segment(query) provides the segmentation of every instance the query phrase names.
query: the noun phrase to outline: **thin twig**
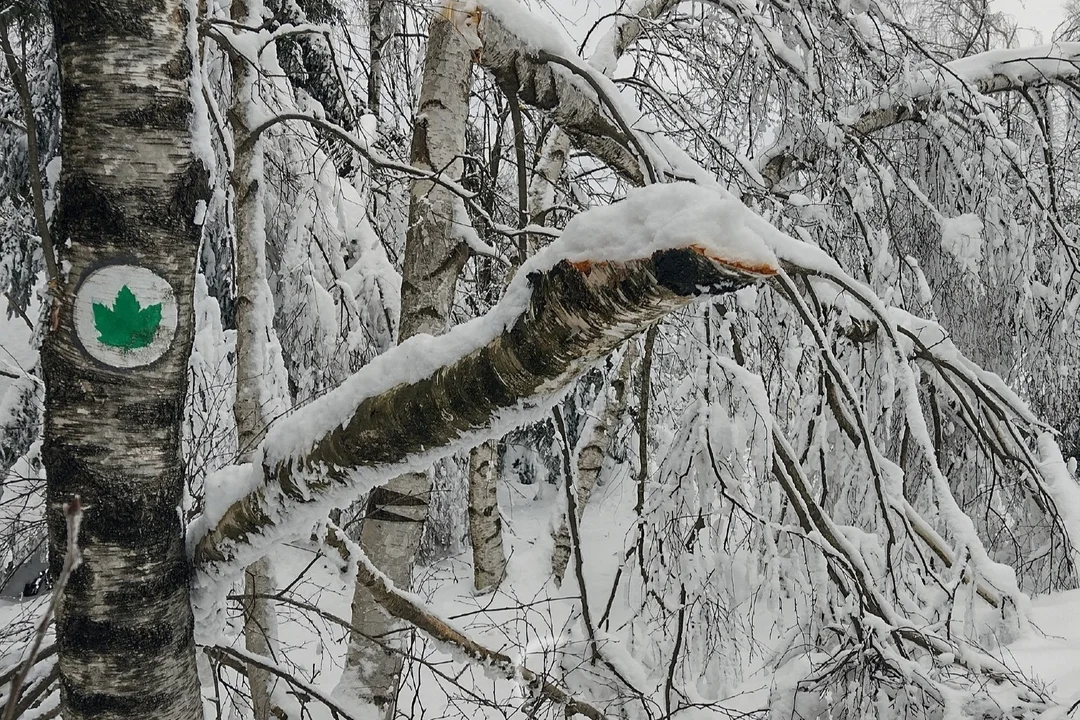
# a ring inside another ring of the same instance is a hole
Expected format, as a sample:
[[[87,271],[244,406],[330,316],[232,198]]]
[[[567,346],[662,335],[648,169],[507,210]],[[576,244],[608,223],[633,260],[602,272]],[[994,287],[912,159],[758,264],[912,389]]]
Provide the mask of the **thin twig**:
[[[34,664],[61,597],[71,574],[81,564],[81,555],[77,543],[83,512],[80,497],[76,494],[71,501],[64,503],[63,508],[67,524],[67,544],[63,566],[54,586],[52,597],[42,617],[37,626],[30,650],[20,670],[12,680],[8,700],[4,711],[3,720],[13,720],[16,715],[16,710],[18,705],[16,701],[30,671]]]

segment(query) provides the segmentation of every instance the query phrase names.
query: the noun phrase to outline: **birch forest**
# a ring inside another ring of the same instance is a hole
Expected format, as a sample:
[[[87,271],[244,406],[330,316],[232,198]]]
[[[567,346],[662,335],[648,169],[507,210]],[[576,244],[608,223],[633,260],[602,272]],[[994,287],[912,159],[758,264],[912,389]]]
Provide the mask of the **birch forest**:
[[[0,0],[0,476],[0,720],[792,720],[1080,719],[1080,4],[1068,0],[1058,29],[1041,37],[984,0]]]

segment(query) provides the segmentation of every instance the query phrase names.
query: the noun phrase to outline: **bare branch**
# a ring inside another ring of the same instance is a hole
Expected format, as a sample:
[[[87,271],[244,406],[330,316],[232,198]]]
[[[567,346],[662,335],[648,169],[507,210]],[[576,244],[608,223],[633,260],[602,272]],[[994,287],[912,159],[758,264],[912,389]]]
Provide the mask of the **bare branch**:
[[[594,706],[576,698],[523,665],[514,662],[509,656],[481,645],[456,629],[452,625],[395,588],[386,576],[371,564],[358,545],[345,538],[344,534],[331,527],[327,535],[327,543],[339,551],[343,557],[357,563],[357,581],[367,587],[374,599],[390,614],[411,624],[436,640],[456,647],[472,660],[499,669],[508,678],[522,681],[551,701],[565,708],[567,716],[578,714],[594,720],[606,720],[607,715]]]
[[[81,555],[77,544],[79,531],[82,519],[83,509],[79,497],[75,496],[63,506],[67,524],[67,544],[64,563],[60,573],[56,580],[50,601],[36,628],[36,632],[29,651],[20,671],[12,679],[7,703],[4,709],[3,720],[13,720],[17,715],[20,705],[17,701],[22,687],[35,663],[46,633],[50,625],[71,574],[81,562]]]

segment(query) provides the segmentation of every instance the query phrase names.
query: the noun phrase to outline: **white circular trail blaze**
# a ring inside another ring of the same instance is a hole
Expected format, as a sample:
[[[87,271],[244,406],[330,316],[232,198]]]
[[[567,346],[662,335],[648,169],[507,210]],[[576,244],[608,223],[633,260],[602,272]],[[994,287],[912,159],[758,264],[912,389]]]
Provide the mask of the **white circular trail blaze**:
[[[93,271],[84,278],[76,293],[74,312],[74,324],[80,343],[93,358],[107,365],[122,368],[133,368],[150,364],[162,356],[170,347],[175,334],[178,314],[175,294],[168,281],[146,268],[130,265],[110,265]]]

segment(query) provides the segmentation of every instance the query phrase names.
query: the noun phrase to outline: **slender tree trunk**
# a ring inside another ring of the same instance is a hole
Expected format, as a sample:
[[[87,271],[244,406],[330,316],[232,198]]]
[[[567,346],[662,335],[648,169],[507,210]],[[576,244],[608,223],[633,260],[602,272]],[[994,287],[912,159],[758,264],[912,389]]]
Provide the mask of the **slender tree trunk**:
[[[470,540],[473,552],[474,588],[478,593],[487,593],[496,589],[504,577],[507,563],[502,534],[502,526],[497,497],[499,470],[498,440],[489,440],[472,449],[469,456],[468,511]]]
[[[585,508],[598,481],[603,464],[608,454],[617,423],[626,410],[630,370],[637,353],[636,340],[631,340],[626,348],[616,376],[612,381],[609,395],[603,403],[603,407],[594,423],[588,423],[585,432],[589,434],[589,439],[578,453],[576,465],[577,481],[576,514],[578,522],[582,518]],[[565,516],[553,536],[554,544],[552,570],[556,585],[561,585],[571,552],[571,541],[568,520]]]
[[[190,569],[179,512],[184,483],[184,466],[180,453],[188,358],[194,330],[192,299],[200,228],[195,224],[197,202],[208,197],[207,172],[193,153],[189,129],[191,110],[188,83],[191,61],[186,40],[187,4],[172,0],[152,4],[122,0],[103,5],[82,0],[58,0],[52,5],[61,70],[64,157],[56,235],[66,273],[61,279],[57,311],[41,352],[47,393],[43,453],[48,475],[47,497],[51,571],[57,575],[63,561],[67,530],[60,504],[77,494],[86,508],[79,539],[84,562],[72,575],[58,607],[56,622],[63,717],[147,720],[201,720],[203,714],[196,663],[189,589]],[[129,293],[114,290],[119,277]]]
[[[394,29],[392,0],[368,0],[369,42],[370,61],[368,74],[367,111],[379,119],[380,111],[383,70],[383,53],[393,34]]]
[[[236,321],[236,392],[233,409],[238,435],[238,462],[248,462],[264,436],[277,402],[275,369],[284,363],[274,361],[279,352],[272,325],[274,314],[273,300],[267,280],[267,263],[265,251],[265,216],[259,184],[262,180],[263,141],[248,142],[256,108],[258,69],[247,59],[234,55],[231,62],[233,77],[233,101],[228,115],[235,139],[236,151],[230,181],[234,202],[235,233]],[[249,651],[265,657],[272,656],[276,643],[276,611],[267,597],[273,592],[273,575],[269,558],[261,558],[246,569],[243,607],[245,648]],[[277,678],[256,664],[248,664],[247,670],[254,720],[270,720],[273,713],[272,697]],[[261,25],[261,2],[257,0],[233,0],[231,11],[233,21],[250,26]]]
[[[277,623],[276,612],[268,599],[275,590],[272,568],[268,558],[264,557],[245,568],[244,604],[244,632],[245,648],[250,652],[262,657],[275,658],[277,640]],[[257,720],[268,720],[274,716],[285,717],[284,713],[273,704],[273,696],[278,677],[250,662],[246,667],[252,702],[253,717]]]
[[[544,142],[529,188],[529,223],[540,225],[546,224],[548,213],[553,204],[555,188],[563,172],[571,148],[570,137],[557,126],[552,128]],[[540,238],[531,233],[528,237],[528,251],[531,256],[537,251]]]
[[[468,257],[468,249],[455,226],[461,200],[430,180],[413,184],[403,271],[400,340],[421,333],[437,335],[447,331],[459,273]],[[411,154],[412,165],[442,172],[456,180],[461,176],[471,74],[471,48],[456,25],[453,10],[436,16],[430,26],[418,112],[415,122]],[[397,587],[410,587],[413,566],[428,513],[431,480],[427,471],[402,475],[371,491],[359,542],[373,563],[390,577]],[[362,583],[355,584],[351,621],[365,634],[352,633],[342,684],[392,717],[403,656],[394,650],[401,636],[401,623],[386,613]]]

